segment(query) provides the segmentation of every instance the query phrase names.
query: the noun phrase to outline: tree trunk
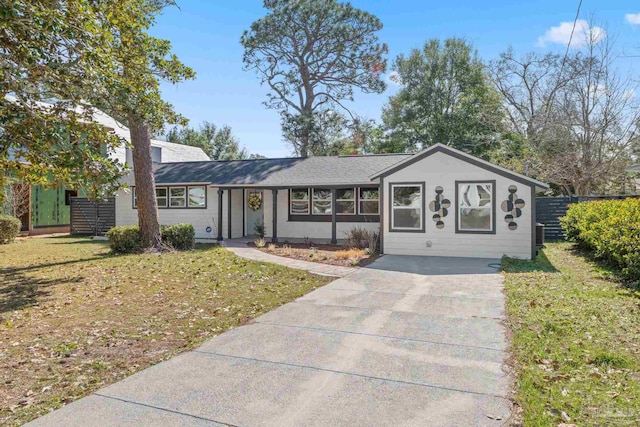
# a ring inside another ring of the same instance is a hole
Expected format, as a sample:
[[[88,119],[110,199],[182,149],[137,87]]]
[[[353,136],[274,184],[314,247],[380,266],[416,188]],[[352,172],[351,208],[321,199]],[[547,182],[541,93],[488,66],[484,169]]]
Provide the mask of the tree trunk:
[[[310,133],[308,128],[304,128],[302,132],[300,137],[299,146],[299,151],[300,157],[304,158],[308,158],[309,140],[309,135]]]
[[[153,171],[150,135],[148,125],[131,115],[128,119],[132,146],[133,164],[137,202],[138,222],[142,237],[142,244],[144,248],[151,248],[160,249],[161,243],[161,237],[155,190],[155,181]]]

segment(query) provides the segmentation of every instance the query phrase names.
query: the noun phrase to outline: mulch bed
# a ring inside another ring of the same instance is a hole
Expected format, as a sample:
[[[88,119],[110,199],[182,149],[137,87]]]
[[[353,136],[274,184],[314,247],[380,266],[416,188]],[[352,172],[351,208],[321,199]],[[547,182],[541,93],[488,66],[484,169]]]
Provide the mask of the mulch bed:
[[[363,267],[375,261],[380,256],[375,254],[371,255],[367,254],[364,250],[350,249],[342,245],[320,244],[315,244],[311,246],[305,243],[294,243],[284,242],[275,244],[269,243],[264,247],[258,248],[254,242],[249,242],[248,246],[255,248],[263,252],[278,256],[338,266],[351,267]],[[349,258],[342,258],[342,256],[346,256],[345,251],[350,251]]]

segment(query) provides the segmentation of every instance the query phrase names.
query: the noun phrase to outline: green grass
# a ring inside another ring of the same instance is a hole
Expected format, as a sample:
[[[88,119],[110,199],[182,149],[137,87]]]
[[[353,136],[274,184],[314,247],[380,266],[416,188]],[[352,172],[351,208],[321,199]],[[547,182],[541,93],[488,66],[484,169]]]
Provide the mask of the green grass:
[[[232,327],[248,322],[253,318],[327,283],[330,279],[271,264],[249,261],[235,256],[222,248],[201,246],[191,251],[159,255],[147,254],[119,256],[110,255],[107,244],[86,238],[62,238],[30,239],[0,246],[0,382],[0,425],[19,425],[198,344]]]
[[[520,420],[525,426],[555,426],[568,422],[581,426],[620,425],[638,425],[640,421],[640,295],[637,284],[622,282],[614,270],[594,263],[574,250],[573,245],[566,243],[549,244],[535,261],[524,261],[505,258],[503,262],[510,328],[512,332],[512,360],[517,377],[515,401],[521,409]]]

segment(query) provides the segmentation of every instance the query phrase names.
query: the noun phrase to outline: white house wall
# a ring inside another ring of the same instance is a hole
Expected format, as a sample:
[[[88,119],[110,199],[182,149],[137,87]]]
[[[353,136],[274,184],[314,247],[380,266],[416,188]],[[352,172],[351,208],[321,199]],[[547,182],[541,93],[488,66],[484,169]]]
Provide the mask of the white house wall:
[[[504,255],[526,259],[531,257],[532,234],[531,229],[531,187],[504,177],[446,154],[438,152],[384,177],[384,192],[383,196],[384,250],[384,254],[499,258]],[[495,201],[495,234],[478,234],[456,233],[457,208],[455,204],[455,181],[481,181],[496,180]],[[424,232],[389,232],[390,216],[390,204],[389,183],[423,182],[425,186],[425,195]],[[526,202],[521,216],[515,219],[517,230],[510,230],[504,219],[506,213],[501,210],[501,204],[509,195],[508,188],[511,184],[517,186],[517,196]],[[435,199],[437,185],[443,187],[443,197],[452,201],[447,216],[443,219],[444,229],[438,229],[432,218],[435,213],[430,211],[429,202]]]
[[[158,209],[160,225],[172,225],[180,223],[188,223],[194,225],[196,240],[215,240],[217,236],[217,188],[207,187],[207,209],[188,209],[164,208]],[[138,225],[137,209],[133,209],[131,190],[120,190],[116,195],[116,225]],[[227,237],[226,215],[223,224],[223,237]],[[207,227],[211,227],[211,232],[207,233]],[[242,209],[242,205],[238,206]]]

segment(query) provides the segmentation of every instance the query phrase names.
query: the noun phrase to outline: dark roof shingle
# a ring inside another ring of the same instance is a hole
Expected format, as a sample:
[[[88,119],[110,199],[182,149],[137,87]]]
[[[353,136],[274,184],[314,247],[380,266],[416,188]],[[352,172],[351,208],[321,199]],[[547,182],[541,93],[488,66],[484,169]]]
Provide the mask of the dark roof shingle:
[[[223,186],[235,186],[239,185],[256,186],[312,186],[371,183],[371,175],[411,156],[406,154],[388,155],[322,157],[244,160],[164,163],[155,167],[155,180],[157,184],[192,183],[204,183]]]

